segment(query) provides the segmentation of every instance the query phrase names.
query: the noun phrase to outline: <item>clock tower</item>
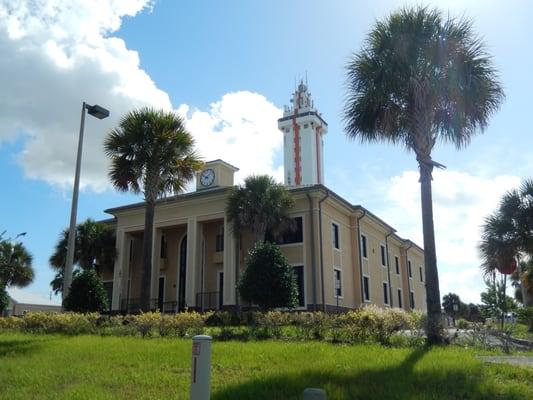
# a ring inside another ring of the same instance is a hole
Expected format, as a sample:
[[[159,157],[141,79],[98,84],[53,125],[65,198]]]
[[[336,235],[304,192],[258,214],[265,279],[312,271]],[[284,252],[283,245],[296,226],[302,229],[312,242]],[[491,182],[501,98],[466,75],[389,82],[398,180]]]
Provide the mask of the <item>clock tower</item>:
[[[327,132],[328,125],[314,106],[308,87],[301,81],[294,93],[291,100],[291,106],[285,106],[283,117],[278,120],[278,128],[283,132],[284,142],[284,183],[289,186],[300,186],[318,184],[324,184],[323,137]]]
[[[234,173],[238,171],[239,169],[224,161],[219,159],[207,162],[205,162],[203,169],[196,174],[196,189],[197,191],[220,187],[229,187],[234,185]]]

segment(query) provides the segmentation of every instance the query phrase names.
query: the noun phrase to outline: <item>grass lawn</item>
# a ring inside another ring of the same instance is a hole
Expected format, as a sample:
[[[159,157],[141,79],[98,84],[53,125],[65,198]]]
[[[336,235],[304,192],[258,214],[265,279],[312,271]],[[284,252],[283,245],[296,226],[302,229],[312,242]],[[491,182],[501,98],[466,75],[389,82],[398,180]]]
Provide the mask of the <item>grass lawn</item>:
[[[326,389],[329,399],[529,399],[533,398],[533,369],[504,365],[487,365],[477,360],[473,351],[456,348],[416,349],[388,348],[376,345],[345,346],[311,342],[303,343],[267,341],[263,342],[221,342],[213,344],[212,399],[300,399],[304,387],[321,387]],[[188,399],[191,356],[191,341],[180,339],[144,339],[131,337],[67,336],[17,334],[0,334],[0,399]]]

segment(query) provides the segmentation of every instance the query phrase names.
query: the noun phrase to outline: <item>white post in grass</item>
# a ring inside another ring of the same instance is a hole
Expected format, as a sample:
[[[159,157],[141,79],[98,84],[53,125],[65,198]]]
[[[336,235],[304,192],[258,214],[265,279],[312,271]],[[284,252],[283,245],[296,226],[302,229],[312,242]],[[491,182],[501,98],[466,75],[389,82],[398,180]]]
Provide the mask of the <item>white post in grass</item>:
[[[209,400],[210,396],[210,375],[211,353],[211,343],[212,339],[210,336],[202,335],[193,336],[192,351],[192,366],[191,381],[190,400]]]
[[[325,390],[317,388],[306,388],[303,393],[303,399],[306,400],[326,400],[326,394]]]

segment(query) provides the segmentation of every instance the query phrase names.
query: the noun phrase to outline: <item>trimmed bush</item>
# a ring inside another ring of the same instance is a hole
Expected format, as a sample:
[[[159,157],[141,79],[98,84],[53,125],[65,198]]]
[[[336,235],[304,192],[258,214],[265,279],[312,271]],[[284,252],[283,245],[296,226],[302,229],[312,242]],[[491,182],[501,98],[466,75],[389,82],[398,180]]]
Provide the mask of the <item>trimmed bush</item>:
[[[348,343],[378,343],[388,345],[417,345],[423,342],[423,326],[425,318],[419,313],[409,313],[393,309],[382,309],[370,306],[340,314],[328,314],[321,312],[297,312],[293,313],[277,311],[243,313],[241,323],[237,324],[239,318],[227,312],[209,313],[186,312],[170,315],[153,312],[123,316],[101,316],[97,313],[68,313],[60,314],[28,313],[22,317],[0,318],[0,331],[19,331],[32,333],[93,334],[122,336],[163,337],[188,337],[206,332],[219,340],[239,340],[244,341],[252,339],[319,340]],[[410,330],[410,335],[401,334],[405,330]]]
[[[77,312],[101,312],[108,309],[108,303],[107,294],[104,288],[102,281],[93,269],[88,270],[84,270],[75,277],[72,282],[69,294],[64,300],[64,306],[66,310]]]
[[[293,269],[277,245],[267,242],[259,242],[249,251],[246,263],[246,267],[237,286],[240,294],[245,301],[258,305],[261,310],[267,310],[280,307],[285,307],[291,309],[297,306],[298,302],[298,291]]]

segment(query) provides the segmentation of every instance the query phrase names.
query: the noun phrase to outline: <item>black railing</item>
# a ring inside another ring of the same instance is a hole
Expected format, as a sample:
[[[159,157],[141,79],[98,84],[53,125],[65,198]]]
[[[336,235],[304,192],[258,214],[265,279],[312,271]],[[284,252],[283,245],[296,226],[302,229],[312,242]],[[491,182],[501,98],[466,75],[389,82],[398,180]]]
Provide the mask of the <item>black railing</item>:
[[[202,311],[209,310],[216,310],[220,309],[221,301],[220,296],[220,292],[203,292],[197,293],[196,298],[196,307]]]
[[[177,310],[177,301],[172,301],[160,302],[159,299],[150,299],[150,310],[154,311],[158,310],[163,313],[175,313]],[[141,309],[141,298],[130,298],[128,299],[121,299],[120,312],[125,313],[139,313]]]

